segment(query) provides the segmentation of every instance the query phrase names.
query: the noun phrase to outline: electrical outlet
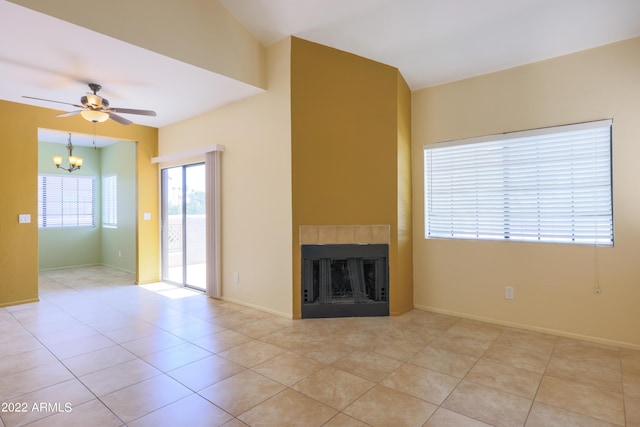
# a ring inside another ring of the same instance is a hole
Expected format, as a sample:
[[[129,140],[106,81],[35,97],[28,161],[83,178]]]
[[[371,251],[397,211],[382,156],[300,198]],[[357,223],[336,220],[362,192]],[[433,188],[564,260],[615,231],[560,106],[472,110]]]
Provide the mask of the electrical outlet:
[[[118,252],[118,257],[122,257],[122,254],[120,249]]]
[[[235,272],[233,278],[234,283],[239,283],[239,273],[237,272]]]
[[[505,289],[505,299],[512,300],[514,299],[514,288],[509,286],[506,286]]]

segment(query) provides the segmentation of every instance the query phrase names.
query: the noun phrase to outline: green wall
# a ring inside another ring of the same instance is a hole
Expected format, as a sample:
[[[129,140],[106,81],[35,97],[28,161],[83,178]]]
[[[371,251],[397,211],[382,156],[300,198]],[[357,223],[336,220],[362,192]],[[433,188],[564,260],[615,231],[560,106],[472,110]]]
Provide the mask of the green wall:
[[[117,218],[118,224],[116,228],[101,228],[101,263],[113,267],[130,272],[135,272],[135,263],[136,243],[135,239],[136,231],[136,143],[124,141],[102,148],[102,176],[115,174],[117,178]]]
[[[45,270],[78,266],[103,264],[133,273],[136,269],[136,143],[123,141],[98,149],[88,147],[74,146],[74,154],[84,158],[83,169],[73,172],[74,175],[92,176],[96,177],[96,218],[95,227],[38,229],[39,270]],[[103,176],[117,174],[118,202],[118,226],[114,228],[102,228],[102,199],[101,192]],[[52,161],[52,155],[63,155],[65,165],[67,151],[64,145],[41,141],[38,144],[38,172],[46,174],[68,174],[69,172],[56,168]]]
[[[38,270],[43,270],[67,267],[99,264],[101,255],[100,211],[98,203],[95,227],[85,227],[38,229]],[[96,197],[98,202],[101,200],[100,184],[101,164],[101,150],[87,147],[74,146],[73,154],[84,159],[83,168],[72,173],[75,175],[90,176],[96,177]],[[53,155],[63,155],[63,166],[66,165],[67,150],[65,145],[40,141],[38,145],[38,174],[61,174],[68,175],[69,172],[56,168],[52,160]],[[37,222],[37,218],[32,216],[32,222]]]

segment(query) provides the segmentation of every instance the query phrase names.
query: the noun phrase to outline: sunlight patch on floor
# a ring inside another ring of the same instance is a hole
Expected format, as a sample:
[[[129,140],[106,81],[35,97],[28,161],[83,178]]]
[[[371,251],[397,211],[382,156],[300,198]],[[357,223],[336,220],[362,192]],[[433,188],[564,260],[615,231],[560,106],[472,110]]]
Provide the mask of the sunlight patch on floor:
[[[177,287],[174,285],[162,282],[150,283],[152,284],[138,285],[145,289],[156,293],[163,296],[173,299],[178,299],[197,296],[202,295],[202,293],[197,291],[192,290],[185,288]]]

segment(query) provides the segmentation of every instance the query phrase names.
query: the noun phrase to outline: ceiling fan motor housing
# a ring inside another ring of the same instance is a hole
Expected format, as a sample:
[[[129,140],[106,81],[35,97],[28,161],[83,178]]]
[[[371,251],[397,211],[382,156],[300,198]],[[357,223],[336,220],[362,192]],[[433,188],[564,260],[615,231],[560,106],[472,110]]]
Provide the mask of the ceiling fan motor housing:
[[[104,109],[108,108],[109,104],[108,100],[97,95],[87,93],[86,96],[81,97],[81,102],[83,106],[96,110]]]

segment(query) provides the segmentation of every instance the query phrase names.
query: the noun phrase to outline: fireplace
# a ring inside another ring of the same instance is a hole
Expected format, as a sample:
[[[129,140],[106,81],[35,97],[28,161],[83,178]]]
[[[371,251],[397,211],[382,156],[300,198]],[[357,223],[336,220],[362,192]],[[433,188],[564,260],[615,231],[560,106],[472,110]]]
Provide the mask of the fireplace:
[[[302,246],[302,308],[301,313],[303,318],[342,317],[389,316],[388,288],[389,284],[388,265],[388,244],[308,244]]]

